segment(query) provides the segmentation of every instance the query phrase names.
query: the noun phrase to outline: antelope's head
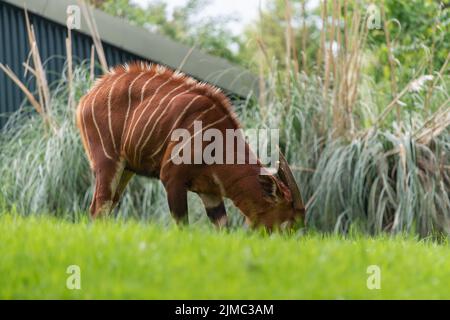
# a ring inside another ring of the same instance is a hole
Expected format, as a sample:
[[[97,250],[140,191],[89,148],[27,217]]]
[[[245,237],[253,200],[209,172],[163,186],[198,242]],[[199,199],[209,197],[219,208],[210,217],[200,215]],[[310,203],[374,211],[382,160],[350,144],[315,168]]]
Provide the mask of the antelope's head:
[[[300,192],[293,175],[285,158],[280,151],[280,160],[278,173],[275,175],[261,175],[259,178],[264,194],[265,209],[254,216],[251,220],[251,225],[264,226],[270,230],[280,228],[292,228],[298,222],[304,222],[305,214],[305,210]]]

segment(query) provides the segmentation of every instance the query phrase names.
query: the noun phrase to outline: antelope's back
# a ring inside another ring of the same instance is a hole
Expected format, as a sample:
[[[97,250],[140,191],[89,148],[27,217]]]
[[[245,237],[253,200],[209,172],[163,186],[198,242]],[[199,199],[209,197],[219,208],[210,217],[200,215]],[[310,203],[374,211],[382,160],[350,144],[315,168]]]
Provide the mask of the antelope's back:
[[[162,66],[142,63],[114,67],[108,74],[98,79],[89,92],[81,99],[77,109],[77,124],[81,133],[83,143],[92,165],[99,161],[125,159],[129,165],[137,170],[149,163],[158,164],[174,130],[181,128],[192,130],[193,122],[197,120],[202,122],[203,127],[232,128],[238,128],[239,124],[228,99],[220,90],[208,84],[200,82],[179,72],[174,72]]]

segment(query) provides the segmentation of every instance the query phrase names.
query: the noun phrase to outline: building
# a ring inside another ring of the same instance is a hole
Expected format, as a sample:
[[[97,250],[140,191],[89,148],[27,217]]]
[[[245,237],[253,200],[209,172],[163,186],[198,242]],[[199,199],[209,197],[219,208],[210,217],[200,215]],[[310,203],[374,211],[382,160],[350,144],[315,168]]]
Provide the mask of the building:
[[[110,16],[98,10],[94,10],[93,14],[102,40],[107,62],[110,66],[139,59],[163,64],[173,69],[177,69],[184,62],[181,70],[187,74],[203,81],[209,82],[236,96],[245,97],[256,91],[257,81],[251,73],[220,58],[212,56],[173,41],[165,36],[152,33],[142,28],[130,25],[125,20]],[[34,87],[33,80],[29,74],[25,79],[23,64],[27,59],[30,51],[27,36],[24,8],[28,11],[31,23],[34,25],[38,47],[46,70],[49,83],[56,81],[61,74],[66,58],[66,50],[65,43],[68,31],[66,25],[68,5],[77,5],[77,0],[0,0],[0,62],[10,67],[32,91]],[[7,121],[7,115],[19,108],[24,99],[24,95],[18,87],[0,69],[0,115],[0,127]],[[86,21],[80,14],[80,29],[72,31],[72,46],[74,61],[90,60],[92,40]]]

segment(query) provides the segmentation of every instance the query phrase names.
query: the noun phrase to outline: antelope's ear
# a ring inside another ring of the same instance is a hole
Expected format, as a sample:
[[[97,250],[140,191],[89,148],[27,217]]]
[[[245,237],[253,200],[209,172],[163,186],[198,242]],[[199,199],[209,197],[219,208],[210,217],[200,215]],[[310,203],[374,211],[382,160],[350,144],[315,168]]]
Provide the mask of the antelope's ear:
[[[291,191],[280,181],[272,175],[259,175],[259,181],[263,190],[264,194],[273,201],[278,202],[282,199],[284,199],[289,202],[292,201]]]

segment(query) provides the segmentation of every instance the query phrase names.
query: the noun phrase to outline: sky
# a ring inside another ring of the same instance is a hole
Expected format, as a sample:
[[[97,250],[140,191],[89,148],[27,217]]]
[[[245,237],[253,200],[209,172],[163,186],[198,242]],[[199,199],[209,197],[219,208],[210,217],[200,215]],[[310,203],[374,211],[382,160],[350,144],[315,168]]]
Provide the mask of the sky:
[[[203,13],[205,16],[232,15],[237,18],[235,22],[230,22],[229,26],[231,31],[235,34],[239,34],[245,25],[257,18],[259,10],[259,4],[261,0],[210,0],[211,4],[204,9]],[[166,2],[170,11],[175,7],[185,4],[188,0],[166,0]],[[132,2],[145,7],[147,3],[151,2],[153,0],[132,0]]]

